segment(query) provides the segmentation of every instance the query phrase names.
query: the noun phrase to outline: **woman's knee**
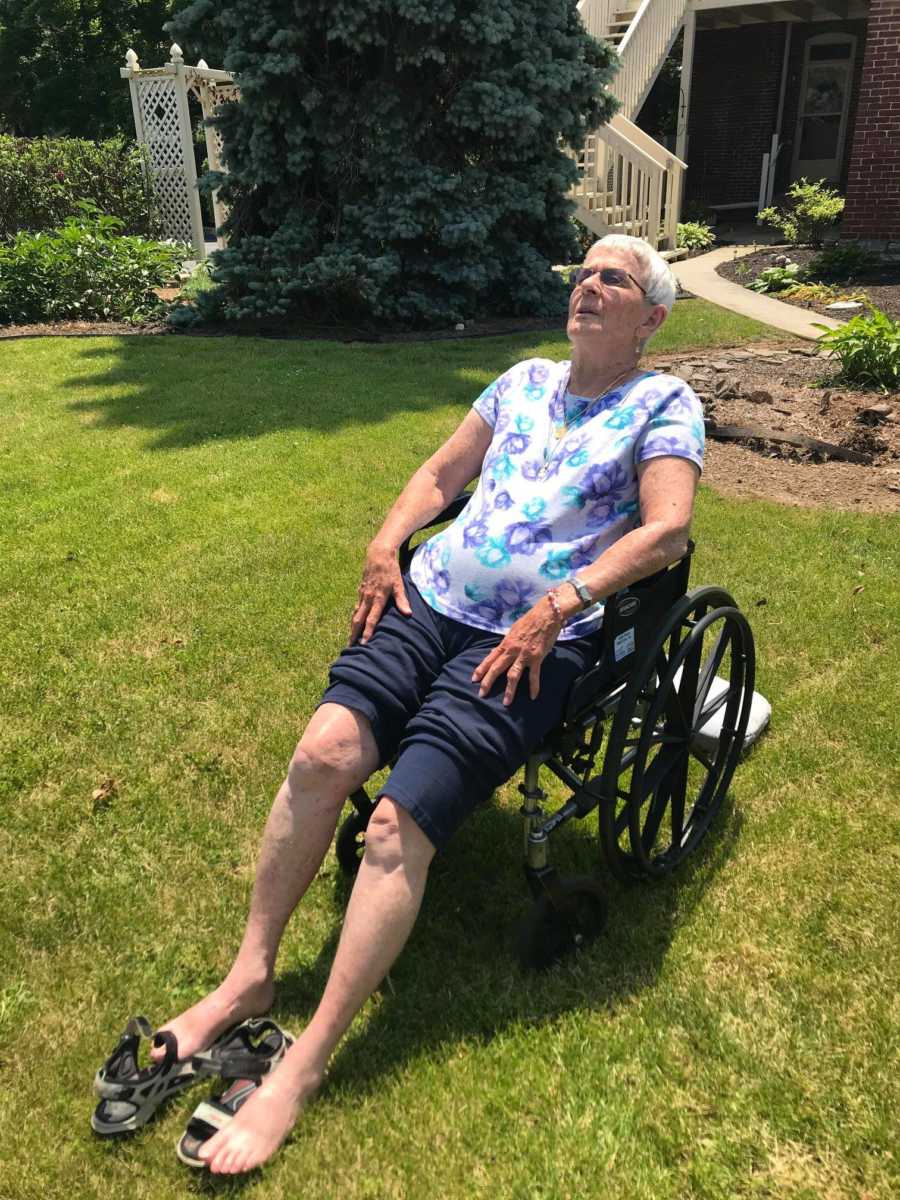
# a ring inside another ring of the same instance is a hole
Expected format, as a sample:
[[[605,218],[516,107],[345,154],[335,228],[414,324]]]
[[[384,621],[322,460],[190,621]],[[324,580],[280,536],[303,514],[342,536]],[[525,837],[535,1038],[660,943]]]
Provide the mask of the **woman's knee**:
[[[393,870],[405,866],[428,866],[435,853],[435,847],[413,818],[406,810],[385,795],[376,805],[366,830],[366,859],[386,870]]]
[[[287,781],[289,790],[295,794],[312,790],[329,794],[342,801],[351,792],[362,785],[371,771],[358,748],[345,741],[335,740],[322,736],[304,736],[296,747],[288,768]]]

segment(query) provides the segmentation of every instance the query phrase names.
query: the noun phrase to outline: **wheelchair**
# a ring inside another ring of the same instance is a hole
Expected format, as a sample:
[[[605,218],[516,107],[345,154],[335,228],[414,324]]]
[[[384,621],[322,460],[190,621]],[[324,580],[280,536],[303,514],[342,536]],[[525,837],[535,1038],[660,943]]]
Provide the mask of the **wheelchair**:
[[[693,541],[683,559],[607,597],[597,662],[571,687],[561,723],[536,747],[524,766],[521,814],[524,819],[524,872],[534,903],[519,930],[518,949],[523,966],[544,969],[597,938],[606,924],[607,904],[601,881],[593,876],[563,877],[550,862],[549,839],[562,825],[598,810],[601,854],[612,875],[623,882],[666,877],[701,843],[721,806],[744,747],[754,693],[755,653],[751,627],[728,592],[714,585],[688,590]],[[337,860],[345,875],[355,875],[364,851],[365,829],[375,807],[362,787],[350,797],[355,811],[343,822],[336,839]],[[547,795],[540,786],[540,770],[547,767],[572,794],[555,812],[544,811]],[[418,534],[455,519],[471,497],[464,492]],[[410,567],[413,534],[400,549],[401,570]]]

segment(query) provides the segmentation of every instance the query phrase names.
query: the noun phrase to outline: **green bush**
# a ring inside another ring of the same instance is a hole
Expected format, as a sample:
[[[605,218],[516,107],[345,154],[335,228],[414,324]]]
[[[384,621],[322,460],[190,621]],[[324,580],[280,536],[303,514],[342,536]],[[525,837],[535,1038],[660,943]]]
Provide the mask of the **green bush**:
[[[20,139],[0,134],[0,238],[12,236],[22,230],[36,232],[58,228],[68,217],[78,214],[78,201],[91,201],[103,212],[120,219],[126,234],[153,236],[159,232],[142,169],[142,154],[137,145],[121,136],[101,142],[63,138]]]
[[[716,235],[708,224],[701,221],[691,221],[677,224],[676,244],[678,248],[686,248],[690,250],[705,248],[713,244],[716,239]]]
[[[0,244],[0,324],[38,322],[69,319],[137,321],[149,317],[163,307],[152,289],[173,280],[186,253],[185,246],[157,243],[133,236],[119,236],[123,223],[119,218],[102,215],[92,202],[79,203],[80,216],[70,217],[57,231],[35,233],[22,232],[5,244]]]
[[[821,244],[825,231],[838,219],[844,208],[844,200],[835,190],[824,187],[825,181],[809,182],[804,178],[791,185],[788,192],[793,204],[787,209],[767,208],[759,212],[756,222],[768,224],[779,230],[790,244]]]
[[[857,242],[848,241],[836,243],[822,250],[810,260],[806,270],[807,277],[818,280],[846,280],[877,267],[879,261],[878,256]]]
[[[571,262],[578,254],[567,193],[578,178],[577,162],[564,149],[583,146],[586,135],[612,116],[617,106],[609,87],[618,62],[612,47],[587,35],[575,0],[448,3],[444,0],[365,0],[327,5],[318,0],[194,0],[178,7],[169,29],[181,45],[220,45],[223,62],[241,77],[242,100],[222,105],[215,120],[226,149],[228,175],[206,174],[201,187],[217,186],[230,214],[225,226],[229,245],[216,254],[212,277],[226,319],[289,317],[399,327],[433,327],[499,315],[559,316],[566,311],[566,290],[553,265]]]
[[[798,264],[792,262],[786,266],[775,266],[762,270],[754,281],[746,285],[749,289],[760,293],[781,292],[786,292],[801,281],[803,274]]]
[[[872,307],[868,316],[858,315],[836,330],[819,325],[825,332],[819,337],[819,344],[841,363],[840,380],[846,384],[876,387],[889,392],[900,389],[900,322]]]

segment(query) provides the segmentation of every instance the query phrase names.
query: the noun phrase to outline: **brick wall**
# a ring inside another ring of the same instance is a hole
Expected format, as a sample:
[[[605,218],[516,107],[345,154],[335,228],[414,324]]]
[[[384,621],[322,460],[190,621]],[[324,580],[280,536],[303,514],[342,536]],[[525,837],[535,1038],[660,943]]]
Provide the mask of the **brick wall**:
[[[900,0],[871,0],[867,38],[856,123],[853,135],[847,186],[847,201],[840,236],[877,241],[900,240]]]
[[[703,31],[697,34],[689,123],[686,186],[686,199],[706,204],[757,203],[763,155],[769,152],[776,123],[786,31],[785,22],[745,26],[731,30]],[[866,28],[866,21],[837,21],[809,23],[793,23],[781,131],[782,146],[775,175],[775,199],[789,186],[797,124],[806,40],[822,34],[845,33],[858,38],[839,185],[843,190],[848,176],[852,138],[862,78]],[[888,0],[896,7],[900,0]]]
[[[686,183],[686,200],[708,204],[757,203],[762,157],[768,151],[776,117],[783,50],[784,24],[770,23],[730,29],[698,32],[695,44],[694,69],[690,102]]]

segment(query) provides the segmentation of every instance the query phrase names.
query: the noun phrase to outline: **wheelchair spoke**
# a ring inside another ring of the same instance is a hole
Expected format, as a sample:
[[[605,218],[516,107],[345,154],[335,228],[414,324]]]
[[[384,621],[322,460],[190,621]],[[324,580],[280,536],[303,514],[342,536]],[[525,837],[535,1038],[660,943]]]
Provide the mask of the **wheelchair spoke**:
[[[641,775],[641,792],[637,802],[642,805],[648,797],[655,794],[667,777],[684,760],[689,749],[683,742],[681,749],[676,752],[670,751],[661,751]]]
[[[690,744],[689,751],[691,756],[704,767],[707,773],[711,773],[715,767],[715,762],[706,751],[694,744]]]
[[[728,634],[728,626],[720,630],[708,659],[703,665],[698,682],[694,707],[694,713],[693,724],[697,722],[704,710],[704,705],[711,686],[726,652],[730,647],[732,638]]]
[[[669,800],[669,791],[667,787],[660,786],[655,796],[642,831],[641,838],[644,848],[648,852],[652,850]]]
[[[672,847],[680,850],[684,834],[684,823],[685,791],[684,780],[676,782],[672,790],[671,807]]]
[[[614,822],[614,827],[617,839],[628,828],[629,820],[629,812],[628,807],[626,804],[619,813]]]

